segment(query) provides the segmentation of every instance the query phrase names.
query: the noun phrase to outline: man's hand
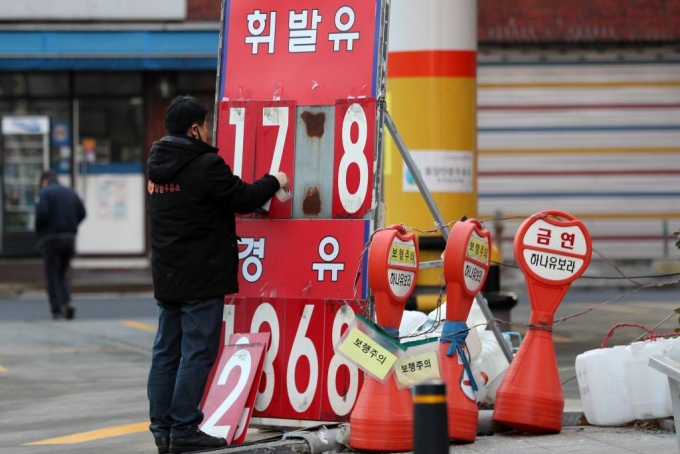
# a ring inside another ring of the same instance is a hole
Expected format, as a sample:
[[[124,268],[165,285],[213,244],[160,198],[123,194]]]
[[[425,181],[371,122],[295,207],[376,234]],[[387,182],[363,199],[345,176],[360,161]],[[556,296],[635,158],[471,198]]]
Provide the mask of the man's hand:
[[[277,179],[279,182],[281,190],[282,189],[287,189],[289,185],[289,180],[286,174],[282,172],[279,172],[274,175]]]

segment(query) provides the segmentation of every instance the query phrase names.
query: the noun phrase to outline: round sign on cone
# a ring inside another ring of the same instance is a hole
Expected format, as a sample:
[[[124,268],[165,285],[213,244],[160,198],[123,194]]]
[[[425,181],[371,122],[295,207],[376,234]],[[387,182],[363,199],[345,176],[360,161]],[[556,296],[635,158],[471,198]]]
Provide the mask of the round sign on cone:
[[[518,266],[524,272],[531,308],[530,327],[498,390],[494,409],[493,420],[519,431],[530,433],[548,433],[561,431],[564,402],[552,336],[552,327],[554,315],[572,282],[582,275],[590,263],[592,249],[590,236],[583,223],[567,213],[559,211],[543,211],[533,215],[520,226],[514,240],[514,253]]]
[[[444,276],[447,288],[447,305],[446,316],[440,341],[440,354],[447,396],[448,426],[449,438],[453,440],[473,442],[476,438],[479,412],[474,394],[477,389],[468,361],[468,355],[465,342],[468,332],[466,322],[475,296],[481,289],[488,275],[491,252],[491,240],[490,231],[483,229],[482,223],[474,219],[455,223],[449,236],[444,254]]]
[[[368,281],[374,296],[377,323],[393,337],[398,338],[398,330],[407,300],[415,288],[419,261],[418,243],[414,234],[406,232],[403,226],[394,225],[374,233],[368,253]],[[350,446],[354,449],[373,451],[411,451],[413,447],[413,401],[409,388],[399,390],[393,373],[384,384],[370,375],[366,376],[350,418]]]

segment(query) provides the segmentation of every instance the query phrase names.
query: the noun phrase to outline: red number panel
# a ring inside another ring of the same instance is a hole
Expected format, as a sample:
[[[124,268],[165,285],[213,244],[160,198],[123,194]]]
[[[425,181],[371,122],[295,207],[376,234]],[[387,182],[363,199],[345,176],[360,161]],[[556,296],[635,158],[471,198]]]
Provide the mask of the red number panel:
[[[375,99],[355,99],[353,100],[339,100],[336,104],[334,166],[334,180],[332,214],[333,218],[362,218],[371,207],[373,191],[373,179],[375,148],[375,138],[376,104]]]

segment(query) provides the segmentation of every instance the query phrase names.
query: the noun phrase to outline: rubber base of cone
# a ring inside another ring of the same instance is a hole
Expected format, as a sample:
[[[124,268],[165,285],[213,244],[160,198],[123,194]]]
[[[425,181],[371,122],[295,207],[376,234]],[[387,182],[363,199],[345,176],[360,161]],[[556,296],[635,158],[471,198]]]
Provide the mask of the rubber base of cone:
[[[520,432],[531,433],[557,433],[561,431],[563,423],[564,397],[553,394],[514,389],[503,392],[498,390],[493,416],[493,420]]]
[[[413,447],[413,399],[409,389],[397,389],[395,379],[392,375],[384,385],[368,375],[363,384],[353,410],[350,417],[350,445],[352,449],[384,452],[395,451],[411,451]]]
[[[475,442],[477,433],[479,410],[475,403],[473,409],[461,406],[448,406],[448,429],[449,439],[452,440],[462,442]]]
[[[477,403],[469,398],[461,388],[461,381],[469,382],[469,379],[464,372],[464,366],[459,363],[456,355],[450,357],[446,355],[450,345],[442,343],[440,346],[440,357],[443,358],[442,363],[442,367],[446,389],[447,400],[448,434],[450,440],[465,442],[473,442],[476,440],[479,413]],[[469,384],[467,389],[469,393],[473,393],[472,389]]]

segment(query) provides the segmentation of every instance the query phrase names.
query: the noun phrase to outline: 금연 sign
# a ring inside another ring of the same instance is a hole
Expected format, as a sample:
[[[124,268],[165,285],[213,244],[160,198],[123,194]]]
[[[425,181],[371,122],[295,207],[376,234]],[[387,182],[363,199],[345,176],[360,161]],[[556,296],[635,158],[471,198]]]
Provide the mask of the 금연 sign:
[[[515,255],[522,270],[530,274],[538,280],[547,283],[570,283],[581,275],[589,264],[592,250],[590,236],[583,223],[567,213],[555,211],[546,211],[535,214],[525,221],[519,228],[515,238]]]
[[[238,100],[293,100],[302,105],[334,104],[336,100],[361,97],[376,98],[379,82],[376,62],[379,58],[382,26],[382,0],[327,0],[323,1],[277,0],[276,2],[259,0],[226,0],[221,47],[219,99]]]

